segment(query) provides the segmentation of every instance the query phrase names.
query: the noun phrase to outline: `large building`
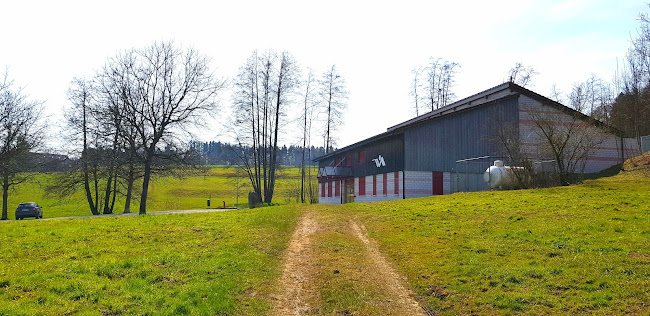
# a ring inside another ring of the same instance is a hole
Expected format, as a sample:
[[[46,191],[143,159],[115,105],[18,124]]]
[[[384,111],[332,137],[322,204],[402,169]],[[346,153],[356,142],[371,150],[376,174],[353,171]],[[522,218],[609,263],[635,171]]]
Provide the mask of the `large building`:
[[[337,204],[341,203],[379,201],[447,194],[454,192],[488,190],[489,186],[483,179],[484,172],[495,159],[504,159],[504,143],[498,137],[512,137],[518,144],[514,147],[529,158],[541,164],[550,162],[549,166],[553,168],[554,162],[549,154],[541,131],[539,117],[551,118],[545,123],[566,127],[569,121],[578,119],[580,124],[573,124],[571,128],[580,128],[588,138],[599,138],[598,143],[589,150],[589,155],[580,171],[591,173],[600,171],[638,154],[632,140],[624,138],[617,131],[574,110],[515,84],[508,82],[476,94],[444,107],[388,128],[386,132],[332,152],[315,159],[319,164],[319,185],[320,203]]]

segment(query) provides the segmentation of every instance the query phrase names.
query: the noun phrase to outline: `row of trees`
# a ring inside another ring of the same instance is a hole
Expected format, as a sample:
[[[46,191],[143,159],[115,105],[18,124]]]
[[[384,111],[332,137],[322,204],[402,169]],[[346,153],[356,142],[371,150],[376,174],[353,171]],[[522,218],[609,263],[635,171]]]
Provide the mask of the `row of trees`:
[[[146,214],[148,190],[152,173],[187,161],[193,153],[185,142],[191,126],[201,124],[205,116],[213,115],[218,108],[217,95],[224,87],[224,82],[216,78],[209,66],[209,59],[193,49],[182,49],[169,42],[162,42],[140,49],[127,50],[111,58],[91,79],[73,79],[68,94],[71,105],[65,112],[68,126],[70,144],[80,144],[72,149],[79,159],[75,169],[60,175],[52,189],[63,195],[82,189],[92,214],[113,213],[117,196],[125,197],[125,213],[129,213],[135,182],[139,179],[142,183],[139,202],[139,214]]]
[[[198,155],[193,163],[199,165],[241,165],[240,154],[241,150],[251,152],[251,148],[247,147],[241,148],[237,145],[215,141],[206,142],[194,141],[189,143],[191,148]],[[303,153],[307,154],[311,151],[312,157],[317,157],[322,155],[326,152],[323,147],[318,147],[312,146],[303,150],[302,146],[291,145],[289,146],[284,145],[278,149],[278,163],[283,166],[301,166],[303,163],[307,165],[313,165],[316,163],[310,160],[307,155],[303,158]]]
[[[67,145],[73,158],[67,171],[59,173],[48,191],[63,197],[82,190],[92,215],[114,213],[117,199],[124,200],[124,213],[130,212],[131,199],[139,193],[139,214],[146,214],[149,183],[153,173],[166,172],[184,165],[199,163],[208,156],[192,140],[191,131],[203,125],[206,117],[218,114],[220,93],[226,88],[225,81],[218,78],[210,68],[208,58],[193,49],[183,49],[170,42],[161,42],[139,49],[126,50],[108,59],[107,63],[90,78],[74,78],[67,93],[71,105],[65,109]],[[341,125],[348,94],[345,81],[334,65],[317,78],[310,69],[305,80],[296,60],[287,52],[267,51],[263,53],[254,52],[233,82],[233,131],[237,144],[229,150],[248,174],[253,188],[260,202],[271,203],[278,169],[284,159],[302,166],[301,201],[317,201],[312,176],[311,159],[335,148],[335,132]],[[3,219],[7,218],[7,199],[10,186],[25,181],[23,162],[36,160],[24,158],[42,142],[44,133],[41,124],[41,101],[30,101],[5,75],[0,88],[0,128],[0,168],[3,190]],[[294,147],[289,158],[289,149],[279,146],[284,131],[298,121],[302,131],[300,153]],[[311,134],[317,125],[322,131],[323,148],[313,147]],[[299,119],[288,117],[299,103],[302,110]]]
[[[527,110],[530,119],[537,128],[539,136],[544,142],[543,148],[556,167],[558,179],[563,185],[579,179],[585,168],[586,162],[594,149],[604,141],[602,133],[598,129],[584,128],[587,122],[609,132],[636,139],[637,152],[642,152],[641,136],[650,135],[650,18],[643,13],[639,17],[640,25],[638,33],[633,37],[621,70],[616,72],[610,82],[592,74],[585,81],[574,83],[566,96],[554,86],[550,97],[556,101],[567,105],[577,111],[573,113],[554,113],[537,111],[532,108]],[[495,134],[500,141],[505,154],[514,164],[525,167],[515,172],[519,186],[527,187],[532,179],[533,168],[532,163],[518,141],[514,141],[510,135],[518,133],[508,130],[508,125],[504,124]],[[509,73],[509,80],[523,86],[530,84],[532,75],[537,72],[518,63]]]
[[[271,203],[273,196],[278,165],[278,140],[281,135],[281,129],[286,127],[292,120],[287,117],[289,113],[288,108],[296,104],[301,104],[300,124],[302,148],[301,167],[301,202],[317,200],[313,194],[311,168],[307,168],[312,157],[312,133],[316,125],[322,125],[325,152],[332,151],[335,143],[334,133],[342,123],[343,113],[347,105],[347,91],[345,81],[335,66],[331,66],[318,79],[310,69],[302,81],[302,72],[292,55],[287,52],[278,53],[271,51],[260,53],[255,51],[241,68],[234,82],[233,112],[235,113],[233,132],[240,149],[239,158],[251,182],[255,195],[253,199],[260,203]],[[306,198],[305,191],[311,196]]]
[[[414,111],[417,116],[426,112],[435,110],[445,106],[455,100],[455,95],[452,90],[455,83],[455,76],[460,66],[458,63],[439,58],[430,57],[429,62],[427,65],[416,68],[412,70],[413,79],[411,85],[410,94]]]

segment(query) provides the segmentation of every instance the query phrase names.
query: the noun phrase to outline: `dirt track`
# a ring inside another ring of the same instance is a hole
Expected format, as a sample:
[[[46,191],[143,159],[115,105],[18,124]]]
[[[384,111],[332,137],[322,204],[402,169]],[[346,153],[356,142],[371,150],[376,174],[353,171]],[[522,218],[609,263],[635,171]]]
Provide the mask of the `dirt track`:
[[[321,310],[318,284],[314,282],[321,267],[316,266],[317,259],[320,255],[317,251],[318,247],[314,244],[315,236],[330,228],[319,222],[317,215],[312,212],[308,212],[300,218],[296,229],[293,234],[284,258],[283,273],[278,285],[278,294],[275,298],[272,315],[308,315],[321,314]],[[381,289],[382,293],[389,297],[388,301],[391,306],[381,315],[425,315],[418,303],[413,298],[413,293],[404,286],[404,280],[381,254],[375,241],[370,238],[363,224],[350,219],[347,223],[342,223],[345,233],[362,242],[364,254],[359,254],[359,257],[366,257],[370,260],[354,262],[353,265],[359,265],[359,271],[363,271],[362,279],[378,280],[374,285]]]

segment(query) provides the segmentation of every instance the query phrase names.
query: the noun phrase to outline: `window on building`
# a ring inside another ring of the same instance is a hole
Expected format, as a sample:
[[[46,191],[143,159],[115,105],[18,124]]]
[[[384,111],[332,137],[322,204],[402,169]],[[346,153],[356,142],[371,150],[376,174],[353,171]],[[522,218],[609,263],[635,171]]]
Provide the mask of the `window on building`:
[[[383,187],[382,191],[384,196],[388,195],[387,194],[387,177],[388,177],[386,173],[384,174],[383,175]]]
[[[333,190],[332,189],[332,182],[328,182],[328,195],[326,196],[331,197],[332,197]]]
[[[351,166],[351,157],[349,154],[346,158],[346,166],[349,167]]]
[[[365,151],[361,151],[358,153],[359,163],[365,163]]]
[[[365,186],[366,178],[364,177],[360,177],[359,180],[359,195],[361,196],[365,196],[366,194]]]
[[[335,161],[335,165],[336,167],[340,166],[341,160],[337,158]]]
[[[394,172],[394,194],[399,194],[399,172]]]
[[[376,196],[377,194],[377,179],[376,175],[373,175],[373,196]]]

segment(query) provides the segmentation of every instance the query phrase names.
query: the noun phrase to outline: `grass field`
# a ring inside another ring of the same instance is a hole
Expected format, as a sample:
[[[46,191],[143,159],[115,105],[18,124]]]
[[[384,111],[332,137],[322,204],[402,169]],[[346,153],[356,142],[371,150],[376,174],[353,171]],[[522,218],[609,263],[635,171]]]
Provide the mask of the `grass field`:
[[[295,205],[251,210],[243,210],[204,214],[158,215],[42,221],[19,221],[2,223],[0,241],[3,250],[0,259],[0,315],[65,315],[74,314],[107,315],[130,314],[168,315],[263,314],[269,309],[269,294],[280,272],[280,260],[295,224],[299,209]]]
[[[364,222],[371,236],[378,241],[384,254],[389,257],[405,276],[424,307],[435,314],[488,314],[510,312],[553,314],[595,313],[602,314],[650,314],[650,178],[647,174],[629,173],[572,186],[546,189],[497,192],[463,193],[447,196],[368,204],[354,204],[339,208],[325,208],[326,211],[358,217]]]
[[[401,273],[423,309],[433,315],[480,314],[650,314],[650,175],[642,172],[628,172],[616,176],[588,181],[580,185],[544,189],[467,193],[399,201],[342,205],[290,205],[220,213],[40,221],[29,220],[0,223],[0,242],[3,246],[0,261],[0,303],[0,315],[65,314],[270,314],[284,250],[300,214],[313,213],[320,229],[313,235],[314,269],[313,285],[318,289],[317,313],[328,315],[381,315],[390,312],[391,297],[384,291],[376,275],[368,275],[372,259],[363,253],[364,245],[350,234],[350,221],[362,222],[385,258]],[[177,188],[190,182],[172,179],[162,188]]]
[[[224,166],[213,166],[206,170],[195,170],[182,177],[160,176],[154,176],[149,188],[148,211],[195,209],[207,208],[207,199],[211,198],[211,208],[222,207],[224,200],[227,207],[247,207],[247,196],[251,189],[250,182],[243,171],[237,172],[236,168]],[[92,215],[90,211],[82,188],[71,196],[63,198],[47,195],[45,189],[52,180],[53,174],[39,174],[30,181],[17,186],[10,191],[8,202],[9,208],[9,218],[13,219],[16,206],[20,203],[29,201],[38,202],[43,208],[45,218],[68,216]],[[274,204],[286,204],[295,203],[298,196],[300,181],[299,168],[290,167],[282,169],[279,173],[274,196]],[[121,195],[116,202],[115,210],[118,214],[124,211],[124,199]],[[134,194],[131,209],[133,213],[138,211],[139,195]],[[237,195],[237,186],[239,186],[239,199]]]

